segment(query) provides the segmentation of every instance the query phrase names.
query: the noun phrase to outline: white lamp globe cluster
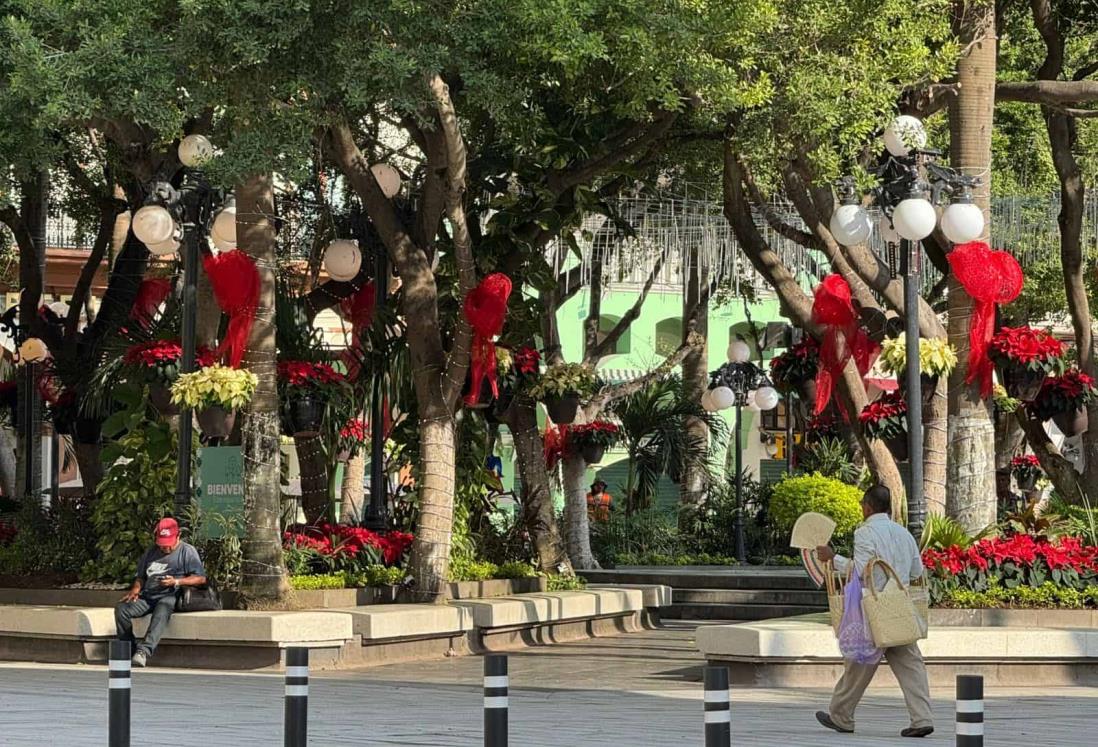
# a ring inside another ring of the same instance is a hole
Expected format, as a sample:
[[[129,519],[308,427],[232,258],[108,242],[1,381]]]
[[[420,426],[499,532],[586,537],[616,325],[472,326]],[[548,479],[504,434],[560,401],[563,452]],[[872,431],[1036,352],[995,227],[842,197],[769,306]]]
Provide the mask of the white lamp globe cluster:
[[[701,405],[707,411],[727,410],[736,405],[737,398],[735,392],[729,386],[721,385],[708,390],[702,394]],[[769,385],[765,385],[747,393],[745,405],[750,409],[770,410],[777,406],[780,397],[777,391]],[[751,354],[750,346],[742,340],[737,339],[730,343],[727,353],[729,362],[733,364],[745,364],[750,360]]]
[[[181,230],[176,224],[170,212],[162,205],[155,204],[141,207],[134,214],[132,220],[132,229],[135,236],[147,246],[151,253],[158,256],[172,254],[178,250],[182,236]]]

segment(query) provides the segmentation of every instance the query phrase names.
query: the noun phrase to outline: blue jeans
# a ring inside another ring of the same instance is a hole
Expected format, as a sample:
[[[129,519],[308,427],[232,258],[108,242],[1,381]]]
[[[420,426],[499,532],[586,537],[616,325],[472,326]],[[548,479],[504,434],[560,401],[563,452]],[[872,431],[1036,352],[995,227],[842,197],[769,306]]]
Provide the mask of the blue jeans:
[[[175,607],[175,594],[156,600],[147,600],[143,596],[132,602],[121,602],[114,608],[118,639],[132,644],[136,643],[133,631],[133,620],[151,614],[152,617],[142,643],[136,646],[134,653],[142,652],[151,657],[155,651],[166,626],[170,619]]]

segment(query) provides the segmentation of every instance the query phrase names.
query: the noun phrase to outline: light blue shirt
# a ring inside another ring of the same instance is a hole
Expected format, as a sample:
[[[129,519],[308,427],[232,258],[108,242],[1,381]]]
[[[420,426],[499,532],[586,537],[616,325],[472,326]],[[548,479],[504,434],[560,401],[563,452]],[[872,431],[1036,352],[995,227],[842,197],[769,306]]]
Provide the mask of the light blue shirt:
[[[924,574],[924,568],[916,541],[906,528],[892,520],[887,513],[879,513],[871,516],[855,531],[853,560],[837,555],[834,559],[835,568],[845,577],[853,561],[856,573],[862,575],[871,558],[878,557],[890,565],[904,584],[919,578]],[[879,591],[884,588],[888,578],[884,571],[878,568],[874,574],[876,587]]]

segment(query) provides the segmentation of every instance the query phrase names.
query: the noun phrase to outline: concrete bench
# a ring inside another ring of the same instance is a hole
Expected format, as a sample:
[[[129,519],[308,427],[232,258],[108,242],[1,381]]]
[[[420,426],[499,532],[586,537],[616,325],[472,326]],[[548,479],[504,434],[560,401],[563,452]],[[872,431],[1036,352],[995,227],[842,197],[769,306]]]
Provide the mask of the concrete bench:
[[[1098,630],[1090,628],[1038,628],[994,626],[931,626],[928,639],[918,642],[933,683],[948,684],[957,673],[982,673],[991,683],[1007,686],[1085,684],[1098,683]],[[729,665],[738,683],[766,686],[825,686],[834,682],[842,667],[842,657],[826,614],[745,623],[698,628],[696,644],[709,662]],[[890,675],[877,678],[877,684],[894,683]]]
[[[403,638],[417,638],[436,636],[461,635],[473,629],[473,615],[465,608],[454,605],[392,604],[347,608],[332,611],[345,612],[351,620],[354,633],[362,638],[364,642]]]
[[[673,592],[672,587],[660,584],[620,583],[597,583],[588,585],[588,590],[607,589],[627,589],[638,590],[642,592],[643,606],[651,610],[671,606],[673,602]]]
[[[554,622],[635,612],[644,608],[642,591],[632,589],[592,589],[584,591],[547,592],[477,600],[456,600],[450,603],[454,606],[467,608],[471,613],[476,627],[486,629]]]

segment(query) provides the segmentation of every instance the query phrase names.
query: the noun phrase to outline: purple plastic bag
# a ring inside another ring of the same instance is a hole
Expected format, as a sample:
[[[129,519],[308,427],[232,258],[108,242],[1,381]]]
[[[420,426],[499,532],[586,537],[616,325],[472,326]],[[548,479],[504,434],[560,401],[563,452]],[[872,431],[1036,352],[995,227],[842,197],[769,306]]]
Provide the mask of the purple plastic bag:
[[[844,589],[844,609],[839,631],[838,641],[840,650],[844,658],[859,664],[870,665],[879,663],[884,651],[875,646],[862,611],[862,585],[859,574],[854,573]]]

